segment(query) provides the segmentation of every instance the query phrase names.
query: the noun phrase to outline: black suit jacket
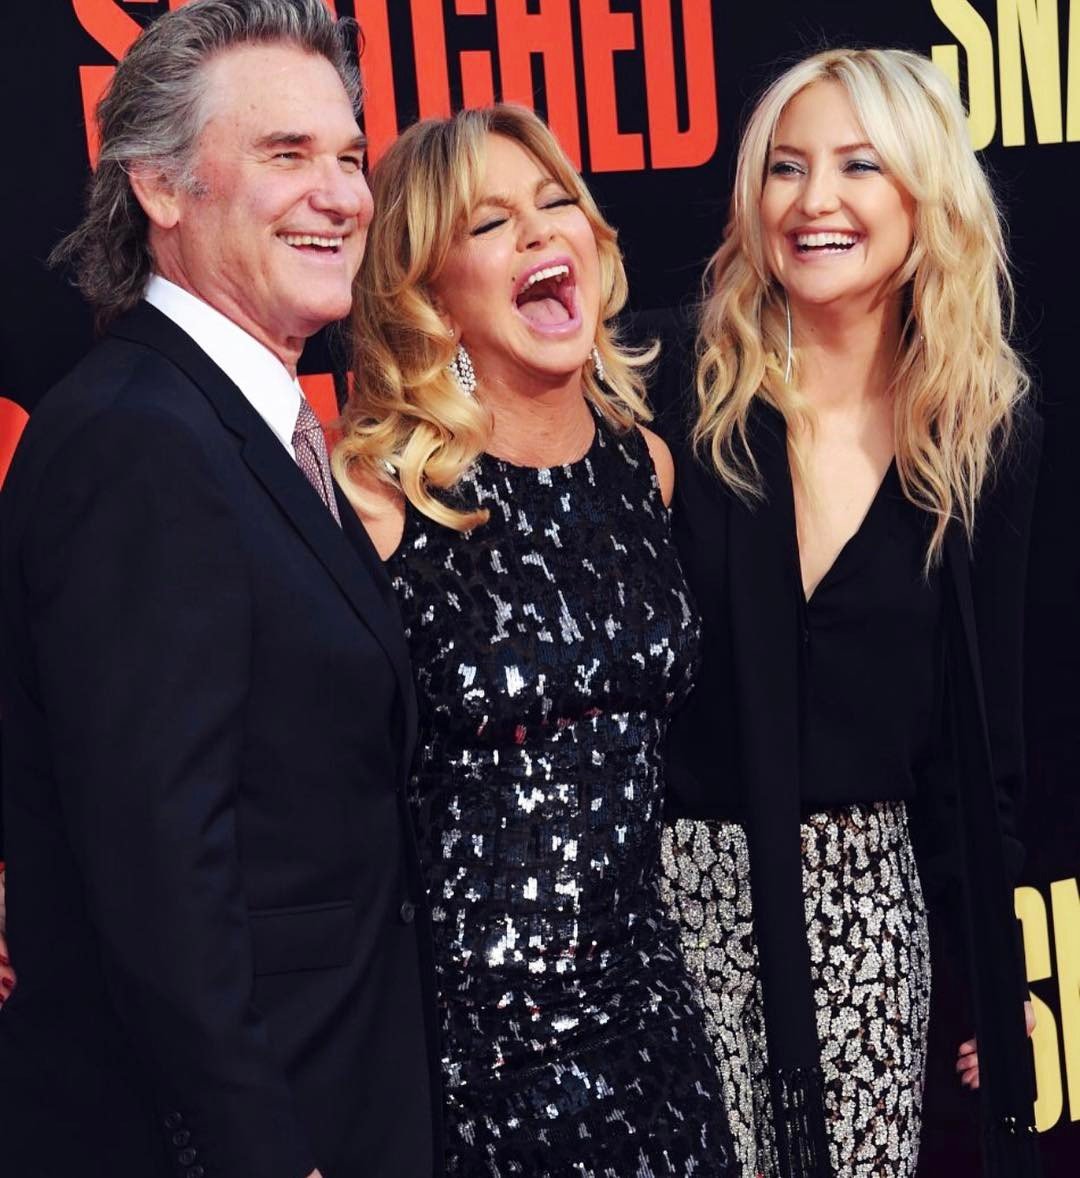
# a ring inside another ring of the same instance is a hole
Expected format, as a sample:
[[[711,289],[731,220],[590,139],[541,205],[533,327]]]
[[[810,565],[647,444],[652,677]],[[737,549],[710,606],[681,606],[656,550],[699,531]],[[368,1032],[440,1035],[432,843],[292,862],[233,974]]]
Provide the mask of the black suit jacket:
[[[363,530],[342,499],[340,530],[289,455],[239,391],[180,328],[145,303],[116,323],[107,337],[35,410],[0,497],[5,808],[9,942],[20,983],[0,1015],[0,1166],[6,1178],[67,1178],[86,1173],[121,1178],[302,1178],[317,1164],[325,1178],[426,1178],[437,1168],[439,1096],[428,920],[403,792],[415,737],[415,703],[406,647],[389,582]]]

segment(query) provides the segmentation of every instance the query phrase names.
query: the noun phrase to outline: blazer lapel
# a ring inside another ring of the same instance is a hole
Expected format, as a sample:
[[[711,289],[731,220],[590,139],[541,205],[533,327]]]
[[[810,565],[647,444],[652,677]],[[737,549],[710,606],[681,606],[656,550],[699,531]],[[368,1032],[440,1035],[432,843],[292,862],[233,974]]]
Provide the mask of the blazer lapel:
[[[339,527],[284,447],[237,387],[179,327],[149,304],[142,303],[110,328],[112,334],[153,347],[165,355],[195,383],[211,403],[226,427],[239,439],[242,458],[320,562],[383,649],[394,668],[410,717],[415,715],[414,690],[406,643],[388,579],[362,527]],[[341,517],[354,516],[352,508],[346,504]]]
[[[761,403],[753,408],[747,434],[763,484],[764,500],[748,505],[732,496],[729,525],[728,576],[734,670],[736,677],[743,807],[753,894],[753,923],[758,948],[769,1066],[769,1083],[781,1174],[825,1174],[827,1150],[819,1067],[820,1060],[803,889],[800,762],[802,620],[793,499],[784,418],[770,407]]]
[[[731,495],[729,542],[729,590],[731,597],[733,642],[741,693],[745,699],[752,728],[768,727],[775,736],[762,751],[770,762],[780,751],[777,744],[790,751],[794,771],[798,713],[797,668],[800,639],[798,596],[800,589],[796,556],[794,508],[784,422],[779,413],[764,404],[753,409],[749,426],[749,441],[762,478],[765,499],[748,504]]]
[[[800,766],[800,652],[802,644],[793,498],[783,417],[766,405],[753,409],[748,437],[763,483],[765,499],[749,505],[731,497],[728,566],[733,658],[738,692],[742,800],[749,847],[755,925],[760,956],[768,1044],[773,1077],[789,1084],[797,1069],[813,1067],[817,1050],[802,888]],[[774,1091],[778,1118],[787,1118],[786,1105]]]

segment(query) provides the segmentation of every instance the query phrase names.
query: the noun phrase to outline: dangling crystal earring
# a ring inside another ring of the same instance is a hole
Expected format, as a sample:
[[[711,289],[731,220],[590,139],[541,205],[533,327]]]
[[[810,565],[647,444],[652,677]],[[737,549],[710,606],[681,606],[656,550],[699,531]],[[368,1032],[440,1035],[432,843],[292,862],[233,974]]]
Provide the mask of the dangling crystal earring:
[[[792,319],[789,298],[785,290],[785,305],[787,346],[785,372],[785,384],[789,384],[791,379],[793,363],[792,332]]]
[[[590,353],[596,379],[602,384],[606,384],[606,372],[601,354],[597,345],[594,344]]]
[[[477,384],[477,380],[471,359],[465,347],[459,343],[455,356],[448,366],[448,370],[463,394],[470,397],[474,397]]]

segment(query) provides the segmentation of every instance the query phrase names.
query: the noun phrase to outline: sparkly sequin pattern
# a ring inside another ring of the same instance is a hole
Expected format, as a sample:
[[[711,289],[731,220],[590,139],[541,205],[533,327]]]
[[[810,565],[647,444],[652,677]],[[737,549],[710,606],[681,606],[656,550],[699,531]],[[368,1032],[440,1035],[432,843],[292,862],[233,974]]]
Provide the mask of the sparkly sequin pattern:
[[[930,964],[926,914],[903,803],[875,803],[810,815],[802,827],[804,893],[832,1165],[837,1178],[912,1178],[916,1171],[930,998]],[[748,848],[744,828],[731,822],[680,820],[664,829],[662,894],[678,924],[686,960],[701,987],[708,1028],[722,1072],[741,1178],[778,1173],[769,1102],[765,1030],[752,919]]]
[[[658,895],[662,777],[658,750],[670,710],[688,693],[698,652],[698,622],[685,590],[647,448],[638,430],[616,436],[598,418],[595,438],[586,457],[563,467],[532,469],[481,456],[455,492],[461,502],[489,509],[490,521],[464,534],[439,526],[409,507],[402,544],[389,565],[409,636],[421,710],[421,746],[411,792],[432,907],[441,1006],[450,1175],[603,1178],[725,1175],[730,1147],[715,1066],[693,987]]]

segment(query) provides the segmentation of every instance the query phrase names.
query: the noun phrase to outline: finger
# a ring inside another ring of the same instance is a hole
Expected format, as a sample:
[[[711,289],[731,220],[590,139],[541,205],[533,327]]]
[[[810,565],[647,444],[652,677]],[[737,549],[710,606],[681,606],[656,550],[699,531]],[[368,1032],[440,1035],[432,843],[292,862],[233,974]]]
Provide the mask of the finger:
[[[971,1039],[960,1044],[958,1050],[958,1055],[968,1055],[976,1053],[977,1049],[977,1039]]]
[[[977,1071],[979,1066],[978,1057],[974,1055],[960,1058],[955,1065],[955,1070],[961,1074],[970,1072],[974,1070]]]

